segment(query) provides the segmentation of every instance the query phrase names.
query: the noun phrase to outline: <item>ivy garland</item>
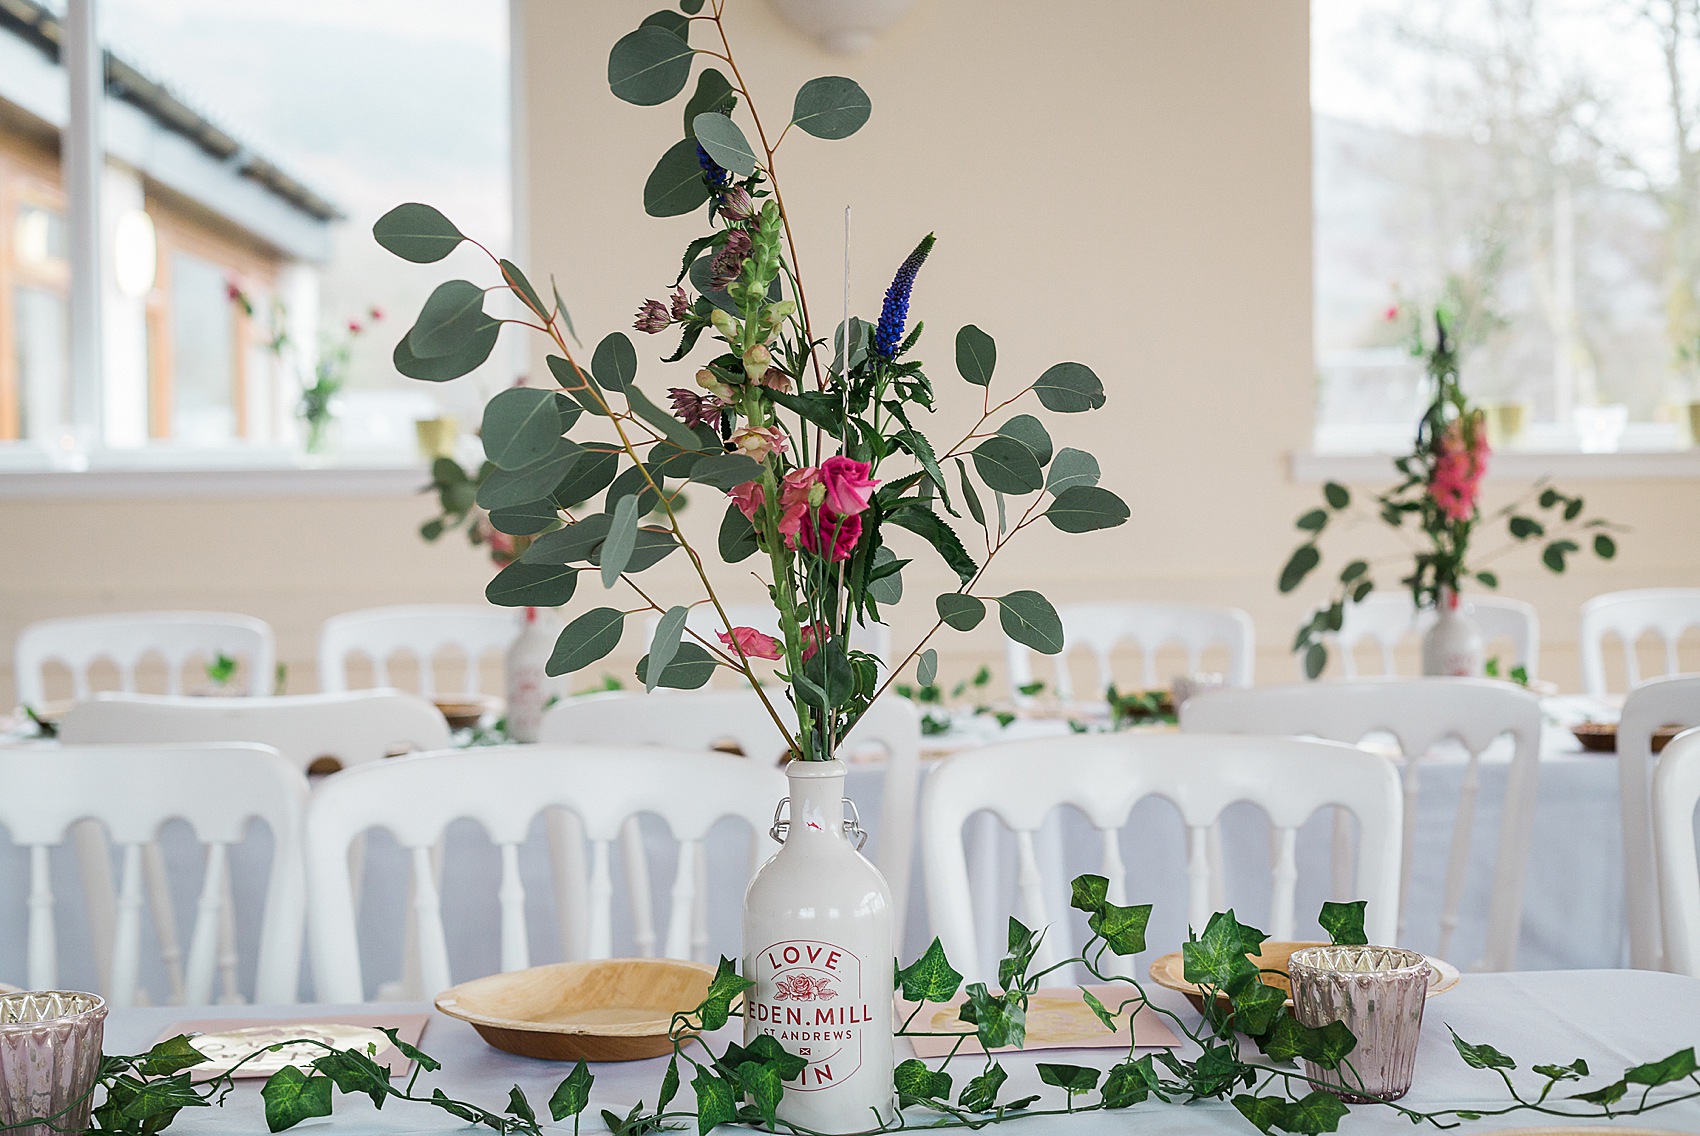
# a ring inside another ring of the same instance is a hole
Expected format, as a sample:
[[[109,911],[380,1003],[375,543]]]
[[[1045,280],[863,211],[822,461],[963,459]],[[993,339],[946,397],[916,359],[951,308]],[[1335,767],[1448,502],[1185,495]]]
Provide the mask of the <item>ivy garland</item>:
[[[1128,957],[1143,951],[1151,905],[1123,906],[1109,902],[1107,878],[1083,874],[1073,881],[1071,907],[1086,913],[1091,934],[1080,954],[1037,972],[1031,970],[1043,935],[1010,918],[1007,953],[999,964],[999,990],[970,982],[959,1015],[975,1032],[950,1034],[958,1044],[937,1066],[915,1058],[897,1064],[894,1079],[903,1108],[931,1113],[927,1128],[977,1128],[1024,1118],[1226,1098],[1258,1131],[1308,1134],[1334,1132],[1350,1108],[1302,1074],[1297,1058],[1348,1071],[1356,1040],[1344,1023],[1303,1026],[1286,1006],[1287,994],[1250,960],[1268,937],[1223,911],[1182,946],[1185,978],[1204,989],[1203,1020],[1197,1025],[1153,1002],[1137,979],[1105,970],[1107,956]],[[650,1110],[640,1101],[624,1117],[603,1109],[600,1116],[613,1136],[640,1136],[693,1123],[699,1136],[727,1123],[818,1136],[777,1118],[779,1102],[806,1062],[769,1035],[714,1051],[707,1036],[742,1014],[733,1003],[752,984],[724,957],[701,1004],[672,1018],[673,1052]],[[1052,1062],[1036,1066],[1042,1083],[1064,1090],[1062,1105],[1040,1108],[1041,1096],[1002,1097],[1008,1074],[991,1050],[1024,1044],[1028,1002],[1046,975],[1078,965],[1098,984],[1125,986],[1127,996],[1112,1006],[1082,987],[1082,1000],[1110,1031],[1144,1008],[1162,1015],[1200,1049],[1191,1061],[1167,1050],[1136,1056],[1132,1041],[1124,1058],[1107,1070]],[[1691,1046],[1654,1062],[1634,1066],[1601,1087],[1567,1094],[1561,1090],[1592,1075],[1585,1060],[1531,1066],[1533,1089],[1512,1078],[1518,1063],[1492,1045],[1468,1043],[1452,1033],[1454,1047],[1465,1064],[1500,1075],[1509,1098],[1502,1107],[1419,1111],[1389,1100],[1377,1102],[1414,1122],[1450,1129],[1465,1121],[1526,1111],[1577,1121],[1643,1114],[1700,1097],[1695,1051]],[[268,1128],[279,1133],[311,1118],[331,1115],[334,1093],[367,1095],[380,1109],[388,1098],[428,1105],[506,1136],[543,1136],[538,1112],[517,1084],[500,1112],[417,1088],[421,1074],[442,1068],[431,1056],[384,1030],[391,1043],[416,1066],[403,1087],[396,1087],[374,1053],[299,1041],[325,1050],[304,1069],[291,1065],[270,1076],[261,1091]],[[241,1065],[200,1085],[187,1072],[207,1059],[180,1035],[140,1055],[104,1057],[96,1080],[92,1130],[130,1136],[157,1136],[185,1108],[223,1105]],[[924,1003],[947,1003],[965,988],[937,938],[920,958],[897,972],[897,990],[917,1007],[897,1031],[899,1036],[940,1036],[911,1028]],[[581,1060],[559,1084],[546,1104],[549,1118],[577,1123],[590,1102],[594,1075]],[[1318,921],[1336,944],[1364,944],[1364,901],[1324,904]],[[987,1050],[983,1063],[958,1087],[952,1064],[970,1036]],[[61,1122],[75,1104],[51,1116],[25,1119],[0,1131]],[[913,1127],[915,1117],[900,1115],[893,1124],[870,1127],[865,1136]],[[675,1102],[687,1075],[694,1093],[695,1108]],[[1655,1089],[1683,1082],[1685,1092],[1655,1097]]]

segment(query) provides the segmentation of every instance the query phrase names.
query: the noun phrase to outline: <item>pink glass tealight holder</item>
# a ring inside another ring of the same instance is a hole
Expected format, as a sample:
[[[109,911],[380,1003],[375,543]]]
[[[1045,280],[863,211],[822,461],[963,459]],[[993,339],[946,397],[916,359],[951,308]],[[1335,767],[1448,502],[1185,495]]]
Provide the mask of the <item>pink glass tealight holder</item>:
[[[1304,1064],[1307,1077],[1351,1103],[1399,1099],[1411,1088],[1422,1016],[1432,969],[1423,954],[1397,948],[1376,946],[1320,946],[1294,951],[1288,963],[1296,1019],[1305,1026],[1318,1027],[1342,1021],[1358,1042],[1336,1069],[1328,1070],[1307,1059]]]
[[[44,1122],[8,1130],[8,1136],[54,1136],[58,1133],[83,1131],[88,1125],[94,1086],[102,1055],[103,1028],[108,1009],[101,997],[89,993],[50,991],[0,994],[0,1129],[38,1118]]]

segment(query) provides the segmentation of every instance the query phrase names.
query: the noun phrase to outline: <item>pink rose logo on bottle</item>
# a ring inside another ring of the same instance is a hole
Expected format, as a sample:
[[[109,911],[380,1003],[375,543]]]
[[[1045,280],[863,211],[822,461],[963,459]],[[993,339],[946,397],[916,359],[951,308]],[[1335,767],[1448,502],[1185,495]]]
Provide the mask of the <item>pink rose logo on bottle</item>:
[[[863,1031],[870,1019],[870,1007],[863,997],[860,958],[833,943],[801,939],[776,942],[756,954],[755,987],[747,997],[746,1011],[760,1033],[771,1035],[808,1062],[795,1084],[787,1084],[787,1091],[811,1091],[826,1088],[858,1071],[862,1063]]]

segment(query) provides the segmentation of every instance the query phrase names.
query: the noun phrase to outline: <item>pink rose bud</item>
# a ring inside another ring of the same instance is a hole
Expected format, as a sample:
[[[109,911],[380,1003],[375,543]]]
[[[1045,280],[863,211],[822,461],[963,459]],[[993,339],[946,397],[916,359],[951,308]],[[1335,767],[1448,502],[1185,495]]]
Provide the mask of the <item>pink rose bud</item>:
[[[783,652],[778,640],[747,626],[733,627],[730,635],[723,632],[717,633],[717,637],[723,645],[730,649],[736,648],[736,652],[748,658],[758,658],[776,661],[782,657]]]

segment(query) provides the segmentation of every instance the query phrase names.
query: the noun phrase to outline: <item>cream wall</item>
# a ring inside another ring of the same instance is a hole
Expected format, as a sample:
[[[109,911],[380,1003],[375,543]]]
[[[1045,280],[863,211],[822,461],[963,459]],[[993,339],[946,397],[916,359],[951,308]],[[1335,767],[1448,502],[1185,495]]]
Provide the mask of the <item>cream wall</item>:
[[[1007,391],[1062,358],[1089,362],[1104,380],[1110,401],[1099,413],[1054,418],[1056,442],[1092,450],[1135,514],[1124,528],[1080,537],[1035,528],[999,560],[990,590],[1037,587],[1053,599],[1174,598],[1240,604],[1257,618],[1263,681],[1297,675],[1286,648],[1309,597],[1277,597],[1272,582],[1295,537],[1292,520],[1317,494],[1288,477],[1288,454],[1308,445],[1311,417],[1311,239],[1307,5],[1301,0],[919,0],[911,16],[859,57],[830,57],[781,23],[762,0],[730,0],[733,41],[767,122],[784,122],[795,87],[818,74],[851,74],[870,92],[875,114],[861,133],[841,143],[788,137],[778,163],[817,320],[829,328],[839,312],[842,206],[854,207],[853,307],[871,318],[891,272],[920,235],[936,230],[939,244],[920,278],[913,311],[929,324],[920,348],[944,397],[930,435],[954,441],[976,392],[953,375],[954,329],[973,321],[999,340],[998,387]],[[0,504],[0,641],[40,614],[183,605],[231,606],[272,620],[303,690],[317,621],[341,609],[381,602],[476,599],[485,569],[464,547],[424,547],[413,533],[430,508],[423,498]],[[617,102],[605,87],[607,47],[655,7],[655,0],[520,0],[529,143],[532,279],[555,273],[587,343],[628,324],[640,300],[663,293],[698,222],[645,216],[640,189],[657,156],[678,137],[683,100],[649,109]],[[1568,481],[1604,513],[1634,527],[1615,566],[1587,563],[1560,580],[1524,559],[1504,564],[1505,591],[1539,605],[1547,634],[1546,674],[1573,686],[1575,611],[1586,596],[1611,588],[1700,582],[1700,486],[1692,481]],[[919,547],[896,637],[906,644],[951,578]],[[946,679],[1002,652],[989,626],[941,642]],[[689,381],[689,369],[658,365],[673,337],[640,342],[640,381],[655,394]],[[721,509],[703,493],[693,519],[712,528]],[[681,563],[667,562],[653,576],[684,588]],[[747,577],[728,571],[733,598],[755,596]],[[590,581],[574,610],[601,601]],[[455,218],[476,236],[478,218]]]

